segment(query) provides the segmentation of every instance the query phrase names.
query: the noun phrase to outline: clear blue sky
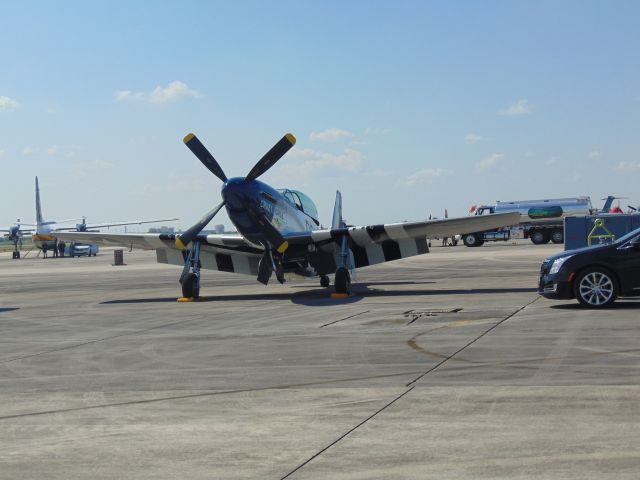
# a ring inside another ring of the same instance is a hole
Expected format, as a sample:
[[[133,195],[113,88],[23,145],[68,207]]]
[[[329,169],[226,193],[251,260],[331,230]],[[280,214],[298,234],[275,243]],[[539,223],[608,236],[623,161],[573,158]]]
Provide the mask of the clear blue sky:
[[[34,219],[33,176],[40,176],[45,218],[58,219],[87,215],[89,222],[177,216],[186,227],[220,200],[220,184],[181,143],[187,132],[196,132],[230,176],[243,175],[286,132],[294,133],[299,143],[262,179],[276,186],[302,189],[316,201],[324,223],[329,222],[336,187],[343,192],[345,217],[353,225],[420,219],[448,208],[450,215],[465,215],[470,204],[553,196],[590,195],[597,206],[607,193],[630,197],[625,203],[640,204],[640,1],[439,1],[111,2],[2,2],[0,37],[0,179],[0,225],[4,228],[17,218]],[[213,222],[230,224],[225,214]]]

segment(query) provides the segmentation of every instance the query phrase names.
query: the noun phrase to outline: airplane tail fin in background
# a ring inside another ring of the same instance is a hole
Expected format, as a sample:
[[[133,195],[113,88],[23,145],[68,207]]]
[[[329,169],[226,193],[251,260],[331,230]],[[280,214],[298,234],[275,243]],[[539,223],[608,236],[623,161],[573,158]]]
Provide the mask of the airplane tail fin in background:
[[[342,199],[340,191],[336,191],[336,196],[333,214],[332,223],[332,229],[335,229],[345,227],[346,225],[342,217]]]
[[[35,179],[36,199],[36,222],[38,226],[44,223],[41,206],[40,194],[39,187],[38,178],[36,175]]]

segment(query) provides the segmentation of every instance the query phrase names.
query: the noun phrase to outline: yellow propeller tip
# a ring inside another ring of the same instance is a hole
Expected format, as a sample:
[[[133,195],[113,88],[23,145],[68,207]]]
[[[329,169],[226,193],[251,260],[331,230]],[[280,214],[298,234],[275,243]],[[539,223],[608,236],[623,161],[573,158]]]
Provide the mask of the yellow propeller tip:
[[[288,132],[285,136],[287,139],[291,144],[291,145],[295,145],[296,141],[296,139],[293,134],[289,133]]]
[[[175,245],[182,251],[183,249],[184,251],[186,247],[185,246],[179,237],[175,239]]]
[[[183,139],[183,142],[186,144],[192,140],[196,136],[192,133],[188,133]]]
[[[287,241],[285,241],[278,247],[277,252],[281,254],[285,252],[288,249],[289,245]]]

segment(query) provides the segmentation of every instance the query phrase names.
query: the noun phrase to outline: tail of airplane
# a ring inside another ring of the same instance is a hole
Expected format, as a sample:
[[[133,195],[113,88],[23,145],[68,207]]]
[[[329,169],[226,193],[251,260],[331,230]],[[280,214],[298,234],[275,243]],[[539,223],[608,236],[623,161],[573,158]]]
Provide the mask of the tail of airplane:
[[[38,227],[40,227],[44,222],[42,212],[39,187],[38,178],[36,175],[35,179],[36,201],[36,222]]]
[[[341,227],[346,227],[346,223],[344,221],[342,217],[342,199],[340,191],[336,191],[336,196],[333,214],[332,223],[332,229],[343,228]]]

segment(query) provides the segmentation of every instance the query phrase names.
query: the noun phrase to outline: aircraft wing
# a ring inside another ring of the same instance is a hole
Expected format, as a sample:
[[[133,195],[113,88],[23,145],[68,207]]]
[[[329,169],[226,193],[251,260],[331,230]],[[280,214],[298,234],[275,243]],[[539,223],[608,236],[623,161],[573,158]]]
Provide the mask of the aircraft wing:
[[[338,241],[346,235],[351,239],[350,246],[353,256],[353,265],[358,268],[421,254],[428,253],[428,238],[436,238],[448,237],[458,234],[478,232],[515,224],[521,219],[518,213],[505,213],[480,216],[475,216],[416,222],[411,222],[331,229],[313,231],[308,234],[285,236],[290,245],[314,244],[320,255],[324,255],[327,262],[327,256],[332,256],[337,263],[340,252]]]
[[[263,254],[263,248],[252,244],[239,234],[211,234],[196,237],[201,241],[201,258],[202,268],[206,269],[257,275],[259,261]],[[182,251],[175,246],[175,234],[143,234],[88,232],[55,232],[58,240],[88,244],[95,244],[112,247],[117,246],[134,249],[156,250],[157,262],[183,266],[185,259]]]
[[[106,228],[110,227],[132,225],[138,225],[152,223],[157,223],[175,221],[179,218],[172,218],[170,219],[149,220],[133,221],[119,222],[96,224],[86,224],[86,229]],[[61,231],[70,231],[77,230],[77,226],[71,226],[67,227],[60,227],[55,229],[56,232]]]

